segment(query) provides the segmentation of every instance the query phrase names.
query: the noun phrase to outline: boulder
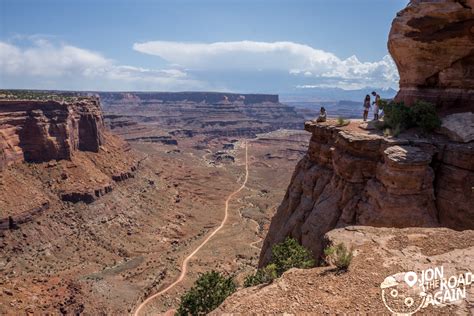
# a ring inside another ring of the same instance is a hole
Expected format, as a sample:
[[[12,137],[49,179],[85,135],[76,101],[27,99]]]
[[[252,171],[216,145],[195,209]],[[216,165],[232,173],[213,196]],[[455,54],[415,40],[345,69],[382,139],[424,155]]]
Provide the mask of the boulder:
[[[444,134],[450,138],[448,139],[458,142],[466,143],[474,140],[474,112],[468,112],[466,113],[460,113],[452,114],[447,116],[442,119],[442,125],[440,131],[440,133]]]
[[[472,0],[412,0],[406,8],[399,12],[393,22],[389,37],[388,48],[398,68],[400,76],[400,90],[396,98],[397,101],[403,101],[409,105],[418,99],[422,99],[437,104],[440,113],[445,114],[464,112],[472,110],[474,102],[474,8]]]

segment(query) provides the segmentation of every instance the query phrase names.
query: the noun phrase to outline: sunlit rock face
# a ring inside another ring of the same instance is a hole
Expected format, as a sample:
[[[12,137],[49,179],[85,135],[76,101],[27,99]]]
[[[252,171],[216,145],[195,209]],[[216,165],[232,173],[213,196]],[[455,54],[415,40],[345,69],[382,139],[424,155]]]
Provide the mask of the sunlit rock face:
[[[71,102],[16,100],[0,100],[0,167],[4,167],[15,162],[23,161],[32,162],[46,162],[52,160],[70,159],[75,151],[83,151],[98,152],[103,140],[103,132],[104,126],[99,101],[95,98],[84,98]]]
[[[421,99],[436,103],[441,114],[447,114],[474,111],[474,0],[412,0],[406,8],[398,13],[393,22],[389,37],[388,48],[398,68],[400,75],[400,90],[396,98],[397,101],[403,101],[407,104],[412,104],[416,99]]]
[[[447,227],[459,230],[474,229],[474,192],[471,187],[474,180],[474,146],[470,144],[462,144],[445,140],[441,141],[415,138],[387,138],[381,135],[348,130],[329,124],[316,124],[308,121],[304,128],[313,134],[306,155],[297,165],[283,201],[273,218],[263,245],[260,260],[260,266],[267,264],[271,257],[271,247],[290,236],[298,240],[318,258],[324,246],[324,234],[335,228],[355,225],[404,228],[409,227]]]

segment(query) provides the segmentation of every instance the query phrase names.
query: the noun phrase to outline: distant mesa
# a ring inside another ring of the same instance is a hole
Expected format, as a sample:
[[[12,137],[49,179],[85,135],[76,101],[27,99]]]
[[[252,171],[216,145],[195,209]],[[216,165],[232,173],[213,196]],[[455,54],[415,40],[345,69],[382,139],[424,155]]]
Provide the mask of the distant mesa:
[[[270,102],[273,103],[278,103],[279,99],[278,95],[266,94],[238,94],[214,92],[131,92],[127,93],[117,92],[98,92],[101,98],[110,102],[126,99],[135,100],[148,101],[152,100],[156,102],[160,101],[164,103],[169,102],[180,102],[185,101],[199,103],[203,102],[211,104],[220,102],[224,100],[229,102],[242,101],[246,104]]]
[[[213,92],[98,92],[106,112],[106,122],[115,132],[118,128],[124,134],[128,134],[132,129],[139,133],[145,133],[144,129],[158,128],[175,137],[194,137],[200,135],[204,135],[208,137],[254,137],[258,134],[281,129],[302,129],[304,122],[304,114],[291,106],[280,103],[278,95],[264,94],[240,94]],[[127,138],[132,141],[151,141],[143,138]],[[157,132],[149,130],[150,133]]]

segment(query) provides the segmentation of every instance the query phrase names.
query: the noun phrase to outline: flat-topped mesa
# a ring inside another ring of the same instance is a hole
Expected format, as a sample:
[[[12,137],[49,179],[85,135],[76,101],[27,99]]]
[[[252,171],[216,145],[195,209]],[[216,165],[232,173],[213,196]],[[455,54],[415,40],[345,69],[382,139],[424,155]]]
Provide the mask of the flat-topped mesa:
[[[430,227],[443,226],[461,230],[474,228],[474,192],[471,187],[474,182],[474,144],[460,144],[451,142],[444,138],[436,139],[422,139],[414,135],[398,138],[384,137],[381,132],[361,130],[356,122],[344,127],[335,126],[335,120],[326,123],[318,124],[307,122],[304,128],[312,134],[307,154],[297,165],[283,201],[273,218],[261,252],[260,266],[267,264],[271,255],[271,247],[288,236],[292,236],[313,252],[314,257],[318,259],[322,251],[324,234],[337,227],[344,227],[350,225],[360,225],[382,227]]]
[[[100,147],[103,143],[103,133],[104,125],[99,100],[93,97],[73,99],[75,101],[61,102],[50,100],[45,101],[37,100],[0,100],[0,168],[4,167],[13,163],[22,161],[33,162],[46,162],[52,160],[70,159],[75,151],[83,151],[98,152]]]
[[[400,76],[400,90],[396,98],[397,101],[403,101],[409,105],[420,99],[435,103],[442,114],[447,114],[474,111],[474,0],[412,0],[406,8],[398,13],[392,24],[388,45],[389,50],[398,68]]]
[[[175,102],[180,102],[185,101],[199,103],[203,102],[211,104],[226,100],[229,102],[241,101],[247,104],[252,104],[268,102],[275,103],[279,103],[279,96],[270,94],[243,94],[214,92],[100,92],[99,94],[102,100],[106,103],[121,100],[125,100],[130,101],[135,99],[143,101],[150,101]]]

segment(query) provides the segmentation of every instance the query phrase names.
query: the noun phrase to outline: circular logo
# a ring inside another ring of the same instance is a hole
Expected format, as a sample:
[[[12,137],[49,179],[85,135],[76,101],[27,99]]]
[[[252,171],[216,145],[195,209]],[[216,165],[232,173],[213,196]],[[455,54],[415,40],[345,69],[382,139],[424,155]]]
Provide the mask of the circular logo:
[[[385,278],[385,279],[380,286],[381,290],[382,300],[389,311],[393,313],[412,314],[416,312],[422,308],[426,299],[426,295],[418,282],[417,274],[413,272],[401,272]]]

